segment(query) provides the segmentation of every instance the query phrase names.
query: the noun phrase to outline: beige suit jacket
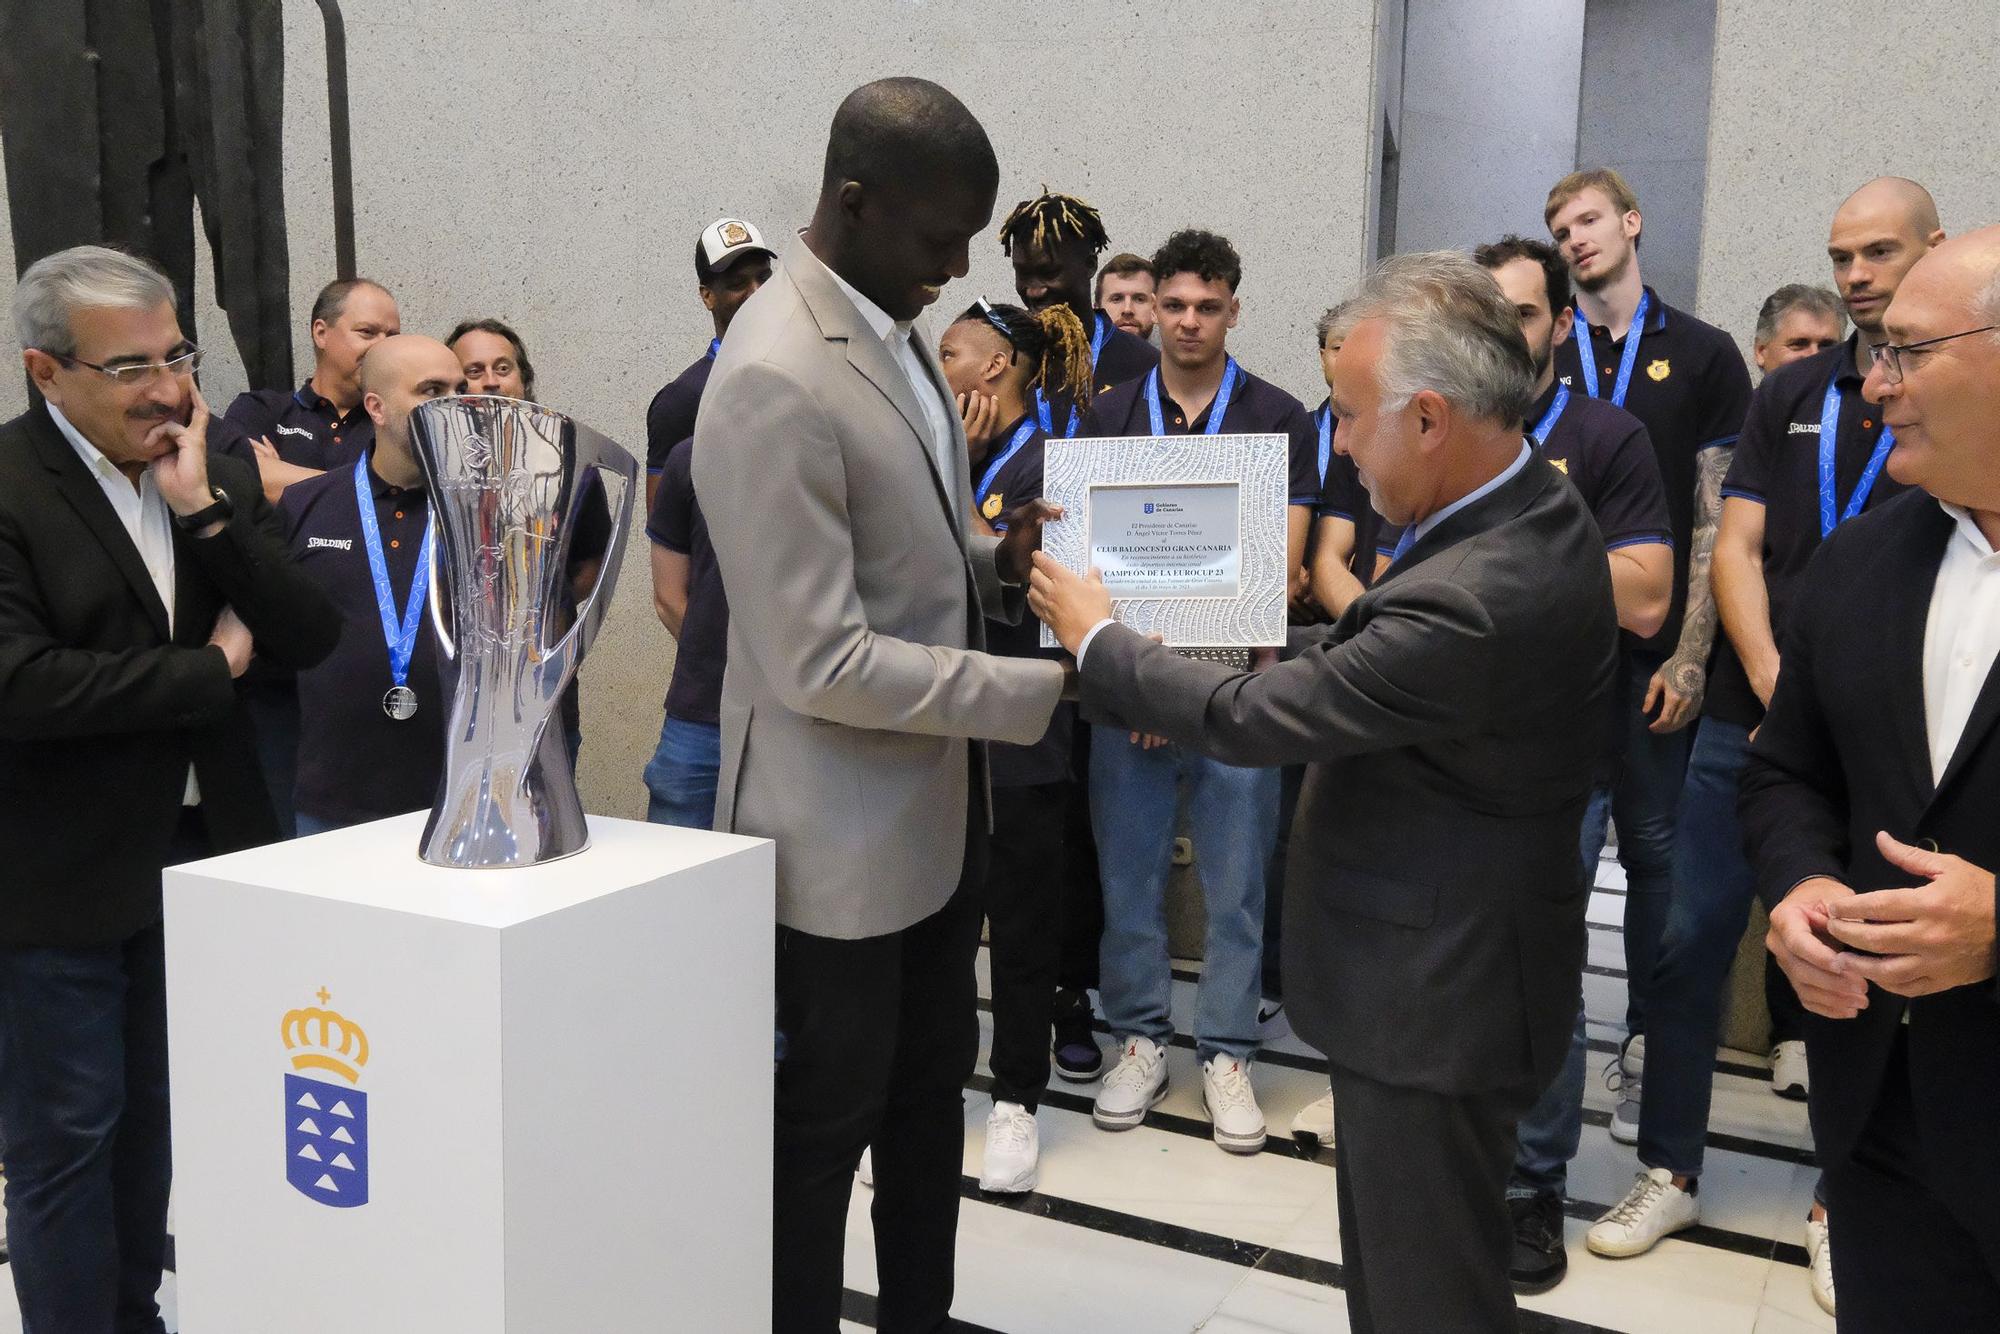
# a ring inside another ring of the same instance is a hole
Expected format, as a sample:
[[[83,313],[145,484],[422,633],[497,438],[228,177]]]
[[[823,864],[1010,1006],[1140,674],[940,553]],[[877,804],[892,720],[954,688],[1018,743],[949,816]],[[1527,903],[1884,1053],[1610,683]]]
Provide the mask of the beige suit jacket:
[[[1018,620],[1023,597],[997,580],[993,538],[966,535],[972,503],[963,462],[948,495],[929,445],[927,418],[899,361],[800,240],[764,287],[735,315],[703,397],[693,444],[693,475],[731,607],[715,828],[777,840],[779,923],[815,935],[851,939],[900,931],[941,909],[960,881],[968,828],[989,829],[985,748],[968,737],[1031,744],[1042,736],[1062,689],[1058,664],[984,654],[984,616]],[[913,337],[938,393],[946,383],[921,322]],[[954,413],[947,413],[960,460],[967,446]]]

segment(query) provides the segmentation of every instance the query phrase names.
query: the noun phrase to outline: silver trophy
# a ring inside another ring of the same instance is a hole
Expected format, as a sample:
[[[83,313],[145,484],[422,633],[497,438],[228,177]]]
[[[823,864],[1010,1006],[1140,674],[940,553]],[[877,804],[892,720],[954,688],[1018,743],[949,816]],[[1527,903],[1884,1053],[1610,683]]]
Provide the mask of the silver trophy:
[[[559,702],[600,628],[615,583],[636,493],[637,462],[626,449],[563,414],[535,403],[495,396],[452,396],[425,402],[411,413],[411,434],[431,495],[430,610],[450,699],[443,776],[418,852],[431,865],[465,868],[527,867],[579,852],[589,841]]]

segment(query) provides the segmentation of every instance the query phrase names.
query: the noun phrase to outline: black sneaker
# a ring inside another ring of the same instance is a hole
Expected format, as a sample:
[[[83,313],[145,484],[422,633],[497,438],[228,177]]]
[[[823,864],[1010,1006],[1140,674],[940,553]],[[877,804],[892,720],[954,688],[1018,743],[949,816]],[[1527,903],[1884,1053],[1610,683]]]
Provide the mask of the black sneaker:
[[[1510,1272],[1512,1287],[1517,1294],[1530,1295],[1546,1292],[1560,1283],[1566,1274],[1567,1260],[1563,1234],[1564,1215],[1560,1196],[1545,1194],[1527,1198],[1509,1199],[1514,1235]]]
[[[1098,1077],[1104,1067],[1104,1056],[1091,1027],[1092,1014],[1087,995],[1076,991],[1064,990],[1058,992],[1053,1028],[1054,1068],[1059,1077],[1069,1082],[1088,1082]]]

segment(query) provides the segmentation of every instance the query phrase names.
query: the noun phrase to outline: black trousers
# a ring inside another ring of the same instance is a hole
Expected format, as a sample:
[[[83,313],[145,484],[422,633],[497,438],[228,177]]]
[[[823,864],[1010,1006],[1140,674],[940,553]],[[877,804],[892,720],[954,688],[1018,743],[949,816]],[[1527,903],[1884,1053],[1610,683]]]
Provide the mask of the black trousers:
[[[1330,1071],[1335,1104],[1337,1200],[1350,1328],[1357,1334],[1495,1334],[1515,1329],[1515,1303],[1508,1276],[1513,1231],[1504,1193],[1516,1146],[1515,1125],[1536,1099],[1532,1087],[1501,1094],[1454,1096],[1384,1084],[1334,1065]]]
[[[1052,1020],[1063,938],[1063,823],[1068,784],[995,788],[993,792],[994,825],[982,904],[989,927],[993,1031],[989,1062],[993,1075],[993,1098],[1037,1109],[1049,1077]]]
[[[1090,814],[1088,783],[1091,726],[1078,720],[1073,739],[1070,769],[1076,777],[1064,786],[1063,837],[1065,853],[1062,871],[1061,942],[1058,983],[1063,989],[1081,992],[1097,987],[1099,978],[1099,949],[1103,926],[1103,905],[1098,856]]]
[[[1926,1144],[1910,1091],[1905,1034],[1899,1032],[1877,1105],[1856,1149],[1847,1161],[1826,1168],[1825,1183],[1838,1298],[1837,1328],[1846,1334],[1960,1334],[1964,1331],[2000,1329],[2000,1236],[1979,1236],[1946,1202],[1954,1191],[1938,1188],[1964,1165],[1940,1159]]]
[[[1264,998],[1281,1002],[1284,995],[1281,966],[1283,905],[1289,838],[1297,805],[1301,795],[1305,765],[1290,765],[1282,767],[1279,813],[1276,837],[1267,868],[1267,892],[1265,898],[1261,987]]]
[[[775,1080],[773,1327],[775,1334],[835,1334],[840,1319],[846,1222],[855,1169],[863,1150],[873,1144],[874,1195],[872,1209],[879,1281],[878,1328],[884,1334],[926,1334],[944,1328],[953,1295],[955,1244],[963,1150],[963,1087],[976,1062],[978,1043],[974,968],[980,921],[977,866],[984,861],[984,838],[969,838],[967,875],[940,911],[896,934],[840,941],[780,927],[776,955],[778,1024],[787,1046]]]

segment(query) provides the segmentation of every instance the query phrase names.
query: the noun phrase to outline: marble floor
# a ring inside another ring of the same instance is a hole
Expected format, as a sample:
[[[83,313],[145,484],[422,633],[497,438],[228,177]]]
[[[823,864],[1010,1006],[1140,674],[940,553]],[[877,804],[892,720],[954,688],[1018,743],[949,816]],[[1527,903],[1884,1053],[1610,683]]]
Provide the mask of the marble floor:
[[[1091,1086],[1055,1085],[1041,1114],[1041,1190],[1002,1202],[981,1197],[975,1186],[988,1104],[984,1064],[968,1090],[955,1326],[968,1334],[1323,1334],[1346,1329],[1330,1155],[1275,1134],[1263,1153],[1239,1158],[1215,1148],[1201,1110],[1198,1071],[1188,1029],[1198,969],[1190,963],[1177,968],[1169,1096],[1143,1127],[1115,1135],[1097,1131],[1089,1120]],[[1810,1298],[1801,1233],[1814,1179],[1804,1107],[1771,1094],[1762,1055],[1720,1051],[1700,1226],[1635,1259],[1608,1262],[1589,1255],[1581,1240],[1590,1220],[1622,1195],[1637,1168],[1632,1151],[1607,1135],[1613,1099],[1596,1073],[1612,1056],[1624,1007],[1621,870],[1606,862],[1591,906],[1590,967],[1584,986],[1594,1054],[1582,1150],[1570,1173],[1569,1277],[1552,1292],[1523,1300],[1522,1330],[1681,1334],[1797,1334],[1834,1329]],[[1272,1045],[1254,1069],[1257,1091],[1274,1131],[1326,1087],[1307,1048],[1289,1038]],[[848,1331],[871,1329],[876,1282],[866,1191],[856,1190],[848,1228]],[[0,1285],[0,1334],[20,1329],[10,1285]],[[171,1318],[172,1276],[163,1291]]]

